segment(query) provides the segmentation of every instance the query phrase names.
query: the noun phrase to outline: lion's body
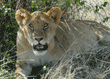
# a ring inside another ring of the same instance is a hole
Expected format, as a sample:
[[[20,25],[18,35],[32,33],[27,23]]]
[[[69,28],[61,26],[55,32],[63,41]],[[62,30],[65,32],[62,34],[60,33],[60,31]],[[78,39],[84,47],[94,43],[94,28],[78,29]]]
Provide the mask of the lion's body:
[[[16,77],[20,77],[21,74],[25,79],[31,72],[32,66],[36,66],[43,65],[52,61],[53,63],[59,59],[65,52],[69,52],[71,49],[73,53],[79,51],[90,51],[94,46],[98,46],[99,44],[97,43],[99,39],[101,41],[98,43],[105,41],[109,42],[110,38],[110,37],[109,33],[110,29],[102,25],[92,21],[82,21],[78,20],[74,21],[75,20],[71,20],[64,22],[60,21],[61,14],[61,10],[57,7],[54,7],[46,13],[38,11],[35,12],[31,14],[26,10],[25,9],[21,9],[16,12],[16,19],[19,25],[19,29],[17,33],[17,66],[16,64],[17,69],[15,73],[19,75]],[[56,16],[56,18],[52,18],[52,16]],[[21,66],[21,67],[19,66],[20,64]],[[30,24],[32,25],[29,25]]]

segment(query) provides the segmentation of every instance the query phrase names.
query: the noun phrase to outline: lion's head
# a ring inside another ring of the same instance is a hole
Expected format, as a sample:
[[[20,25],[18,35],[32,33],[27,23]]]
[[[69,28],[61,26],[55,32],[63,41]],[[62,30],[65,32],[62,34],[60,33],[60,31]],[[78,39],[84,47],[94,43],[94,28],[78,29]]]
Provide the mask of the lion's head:
[[[43,52],[48,50],[52,49],[48,47],[53,47],[54,43],[53,39],[55,34],[56,29],[60,20],[61,15],[61,11],[60,8],[56,7],[51,8],[46,14],[46,12],[38,11],[34,12],[31,14],[26,10],[25,9],[21,9],[17,10],[15,17],[17,21],[18,25],[19,23],[19,28],[22,32],[25,35],[23,35],[25,39],[27,39],[28,42],[32,47],[34,51],[34,54],[37,50],[37,52],[41,52],[45,53]],[[19,32],[18,35],[19,37]]]

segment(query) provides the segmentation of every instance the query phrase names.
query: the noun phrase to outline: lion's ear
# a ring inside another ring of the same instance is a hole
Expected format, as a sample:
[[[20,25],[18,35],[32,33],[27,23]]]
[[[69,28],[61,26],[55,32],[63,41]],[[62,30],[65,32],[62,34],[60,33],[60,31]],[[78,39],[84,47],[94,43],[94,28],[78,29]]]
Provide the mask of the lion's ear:
[[[56,24],[58,24],[60,21],[61,13],[61,9],[58,7],[52,7],[47,13],[48,16],[53,19]]]
[[[25,25],[31,18],[31,14],[26,10],[21,8],[22,9],[18,9],[15,14],[15,18],[16,18],[18,24],[21,26]]]

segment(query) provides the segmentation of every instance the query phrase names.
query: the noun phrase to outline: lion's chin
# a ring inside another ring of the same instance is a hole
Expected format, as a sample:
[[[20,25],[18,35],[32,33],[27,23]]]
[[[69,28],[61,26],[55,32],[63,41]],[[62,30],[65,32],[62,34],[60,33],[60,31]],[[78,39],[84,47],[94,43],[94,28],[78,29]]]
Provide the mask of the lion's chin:
[[[47,53],[47,49],[46,51],[39,51],[33,50],[34,55],[36,55],[41,56],[46,54]]]
[[[35,51],[40,51],[38,52],[42,51],[46,51],[48,48],[48,44],[47,43],[44,45],[40,43],[36,44],[38,45],[33,45],[34,52]]]

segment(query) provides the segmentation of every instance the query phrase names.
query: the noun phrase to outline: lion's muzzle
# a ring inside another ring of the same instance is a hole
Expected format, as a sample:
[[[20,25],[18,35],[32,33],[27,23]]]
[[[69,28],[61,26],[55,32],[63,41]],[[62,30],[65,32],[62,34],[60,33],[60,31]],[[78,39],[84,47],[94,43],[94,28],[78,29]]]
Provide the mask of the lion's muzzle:
[[[40,43],[36,44],[38,45],[33,45],[33,49],[37,51],[44,51],[48,49],[48,44],[47,43],[44,45]]]

